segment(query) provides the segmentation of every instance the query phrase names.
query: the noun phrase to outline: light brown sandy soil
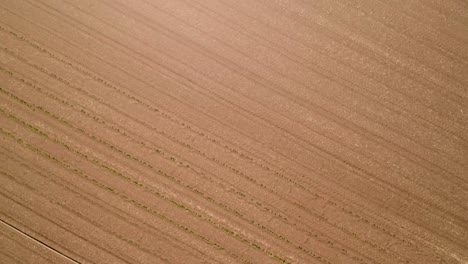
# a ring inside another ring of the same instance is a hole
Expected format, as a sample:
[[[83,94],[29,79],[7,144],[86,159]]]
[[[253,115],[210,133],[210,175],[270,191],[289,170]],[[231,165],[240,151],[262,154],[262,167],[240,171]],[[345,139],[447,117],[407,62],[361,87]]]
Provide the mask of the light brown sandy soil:
[[[21,0],[0,2],[0,263],[401,263],[468,263],[468,3],[461,0],[399,1],[253,0],[161,1]]]

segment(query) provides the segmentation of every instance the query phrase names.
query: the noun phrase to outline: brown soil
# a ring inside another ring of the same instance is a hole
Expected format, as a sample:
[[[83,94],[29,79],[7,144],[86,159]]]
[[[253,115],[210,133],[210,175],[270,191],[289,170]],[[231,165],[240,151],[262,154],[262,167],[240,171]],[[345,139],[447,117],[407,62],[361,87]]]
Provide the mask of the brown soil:
[[[20,0],[0,2],[0,263],[393,263],[468,263],[468,4],[460,0],[361,1],[291,0],[123,1]]]

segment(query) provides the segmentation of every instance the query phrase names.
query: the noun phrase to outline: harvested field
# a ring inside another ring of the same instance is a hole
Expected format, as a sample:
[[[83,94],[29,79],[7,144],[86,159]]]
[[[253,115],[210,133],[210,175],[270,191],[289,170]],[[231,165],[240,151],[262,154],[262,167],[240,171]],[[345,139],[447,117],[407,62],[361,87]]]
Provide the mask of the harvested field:
[[[300,0],[212,0],[200,1],[178,0],[34,0],[0,0],[0,263],[370,263],[468,263],[468,3],[461,0],[356,1]]]

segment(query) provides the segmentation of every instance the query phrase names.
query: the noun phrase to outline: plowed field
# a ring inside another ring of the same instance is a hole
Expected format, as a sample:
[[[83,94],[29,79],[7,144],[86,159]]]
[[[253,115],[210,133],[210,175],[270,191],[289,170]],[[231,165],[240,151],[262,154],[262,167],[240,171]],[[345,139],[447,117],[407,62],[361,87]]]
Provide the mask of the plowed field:
[[[370,263],[468,263],[468,3],[461,0],[356,1],[302,0],[134,0],[2,0],[0,10],[0,263]]]

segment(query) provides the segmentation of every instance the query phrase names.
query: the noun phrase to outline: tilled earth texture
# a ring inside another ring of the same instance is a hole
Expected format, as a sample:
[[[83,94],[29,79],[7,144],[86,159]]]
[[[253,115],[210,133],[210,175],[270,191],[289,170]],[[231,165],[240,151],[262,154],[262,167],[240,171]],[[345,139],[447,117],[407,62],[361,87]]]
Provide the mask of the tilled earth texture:
[[[13,263],[241,263],[394,264],[405,263],[440,264],[468,263],[468,2],[459,0],[100,0],[0,0],[0,263]]]

